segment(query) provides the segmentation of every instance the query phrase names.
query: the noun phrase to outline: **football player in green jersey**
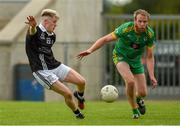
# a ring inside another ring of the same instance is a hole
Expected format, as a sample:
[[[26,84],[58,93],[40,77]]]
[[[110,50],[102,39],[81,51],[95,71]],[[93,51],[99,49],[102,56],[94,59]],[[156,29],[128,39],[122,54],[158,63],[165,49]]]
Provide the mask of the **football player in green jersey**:
[[[115,47],[113,51],[113,58],[114,64],[115,64],[118,71],[124,80],[126,84],[126,93],[129,103],[132,108],[133,115],[133,119],[138,119],[141,115],[145,114],[145,110],[146,110],[144,102],[144,98],[147,94],[147,90],[146,79],[145,77],[143,63],[142,65],[141,59],[144,52],[146,49],[146,52],[145,59],[149,75],[152,85],[154,89],[157,85],[157,81],[154,75],[154,58],[153,51],[155,40],[155,35],[152,29],[148,26],[148,22],[150,17],[150,15],[147,11],[140,9],[139,9],[134,12],[134,21],[132,22],[127,22],[121,25],[112,32],[104,36],[99,39],[88,49],[79,53],[78,56],[80,59],[90,54],[95,51],[101,47],[105,44],[116,40]]]

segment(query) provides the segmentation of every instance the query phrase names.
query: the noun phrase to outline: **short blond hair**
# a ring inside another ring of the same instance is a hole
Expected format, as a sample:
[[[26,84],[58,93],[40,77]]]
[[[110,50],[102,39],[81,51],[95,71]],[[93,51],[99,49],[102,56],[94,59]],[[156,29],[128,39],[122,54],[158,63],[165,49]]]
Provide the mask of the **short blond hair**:
[[[150,18],[150,14],[145,10],[141,9],[137,9],[139,10],[134,11],[134,19],[136,19],[137,15],[140,14],[148,17],[148,20]]]
[[[49,16],[50,17],[54,17],[54,16],[59,19],[59,15],[57,11],[50,9],[44,9],[43,11],[42,9],[41,16],[42,17]]]

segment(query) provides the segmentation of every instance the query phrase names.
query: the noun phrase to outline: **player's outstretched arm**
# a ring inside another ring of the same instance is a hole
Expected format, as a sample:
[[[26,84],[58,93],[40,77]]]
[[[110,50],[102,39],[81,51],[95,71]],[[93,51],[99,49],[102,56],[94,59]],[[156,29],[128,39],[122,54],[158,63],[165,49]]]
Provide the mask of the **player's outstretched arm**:
[[[118,39],[113,36],[115,35],[111,35],[114,33],[109,33],[111,34],[106,35],[99,39],[88,49],[79,53],[77,56],[79,59],[82,59],[83,57],[88,55],[100,48],[105,44],[112,41]]]
[[[25,23],[29,25],[29,30],[28,30],[30,35],[31,35],[35,34],[37,30],[36,27],[37,23],[34,17],[33,16],[29,16],[28,15],[27,20]]]
[[[83,57],[88,55],[92,53],[88,50],[87,50],[80,52],[77,56],[77,58],[81,60]]]

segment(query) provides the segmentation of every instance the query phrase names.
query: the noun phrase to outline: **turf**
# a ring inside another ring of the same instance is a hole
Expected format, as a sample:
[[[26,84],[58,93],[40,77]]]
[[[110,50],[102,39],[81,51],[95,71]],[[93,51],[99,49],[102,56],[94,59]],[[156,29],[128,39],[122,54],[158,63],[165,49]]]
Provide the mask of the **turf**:
[[[105,103],[101,101],[92,101],[86,102],[86,109],[82,111],[86,116],[84,120],[77,120],[74,116],[70,109],[66,107],[64,102],[14,102],[0,101],[0,124],[3,125],[60,125],[180,125],[180,101],[146,101],[147,113],[138,120],[133,120],[131,117],[131,110],[127,102],[128,101],[120,101],[112,103]]]

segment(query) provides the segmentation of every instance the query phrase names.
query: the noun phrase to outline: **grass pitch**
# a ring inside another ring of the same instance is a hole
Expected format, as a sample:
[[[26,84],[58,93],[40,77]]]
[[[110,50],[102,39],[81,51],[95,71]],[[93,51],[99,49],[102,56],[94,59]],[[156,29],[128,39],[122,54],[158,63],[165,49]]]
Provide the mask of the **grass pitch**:
[[[85,115],[85,120],[77,120],[74,116],[70,109],[66,107],[64,102],[6,102],[0,101],[0,124],[3,125],[180,125],[180,101],[146,101],[147,113],[138,120],[133,120],[131,110],[127,101],[119,101],[112,103],[107,103],[100,101],[92,101],[86,102],[86,109],[82,111]]]

